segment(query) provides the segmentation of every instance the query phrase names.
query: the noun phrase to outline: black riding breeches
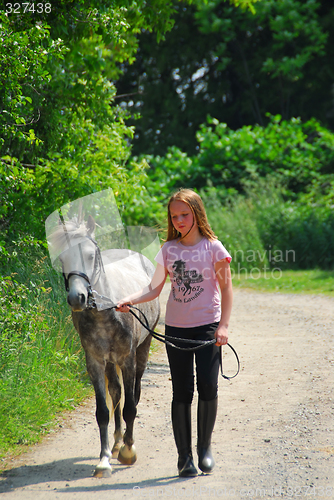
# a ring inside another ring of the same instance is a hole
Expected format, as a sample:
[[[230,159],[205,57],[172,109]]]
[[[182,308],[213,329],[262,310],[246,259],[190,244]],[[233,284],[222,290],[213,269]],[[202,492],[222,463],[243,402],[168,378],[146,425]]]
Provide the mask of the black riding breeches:
[[[220,364],[220,347],[213,344],[211,344],[193,352],[185,351],[167,345],[166,348],[170,367],[174,401],[189,404],[192,402],[194,390],[194,358],[196,362],[196,370],[197,388],[200,399],[207,401],[217,398],[219,368]],[[183,328],[173,327],[166,325],[165,330],[166,335],[179,338],[184,338],[196,340],[212,340],[219,323],[218,322],[191,328]],[[172,341],[176,344],[182,347],[194,346],[193,344],[179,343]]]

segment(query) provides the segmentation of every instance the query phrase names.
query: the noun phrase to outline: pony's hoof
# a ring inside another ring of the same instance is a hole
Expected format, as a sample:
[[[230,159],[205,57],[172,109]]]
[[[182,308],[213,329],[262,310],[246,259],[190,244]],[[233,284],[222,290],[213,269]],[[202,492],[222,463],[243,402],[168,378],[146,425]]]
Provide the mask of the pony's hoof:
[[[118,461],[124,465],[132,465],[136,462],[137,458],[136,451],[134,445],[131,446],[131,448],[123,444],[119,451],[118,457]]]
[[[104,469],[96,468],[94,473],[94,477],[97,478],[110,478],[112,475],[112,468],[111,467]]]
[[[97,466],[94,472],[94,477],[97,478],[107,478],[112,476],[112,467],[110,466],[108,457],[103,457],[100,462]]]

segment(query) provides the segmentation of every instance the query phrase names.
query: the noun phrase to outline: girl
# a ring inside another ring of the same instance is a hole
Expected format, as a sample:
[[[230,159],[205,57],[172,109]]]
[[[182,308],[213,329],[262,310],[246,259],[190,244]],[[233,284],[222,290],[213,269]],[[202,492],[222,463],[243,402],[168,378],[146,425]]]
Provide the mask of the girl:
[[[220,346],[228,343],[228,327],[233,298],[230,266],[231,256],[217,238],[209,225],[203,203],[199,195],[189,189],[181,189],[172,196],[168,204],[168,229],[167,240],[155,258],[157,265],[155,273],[149,286],[119,301],[116,309],[124,313],[129,311],[128,303],[133,305],[152,300],[159,295],[169,273],[171,284],[171,290],[166,309],[165,334],[182,339],[209,340],[216,338],[216,342],[194,352],[182,351],[170,346],[166,346],[171,373],[173,393],[172,406],[172,419],[173,431],[178,454],[178,469],[180,477],[197,476],[197,470],[193,461],[191,445],[191,406],[194,390],[194,357],[196,361],[197,388],[198,392],[197,427],[198,435],[197,443],[198,465],[202,472],[211,473],[215,464],[211,451],[211,437],[217,413],[217,390],[220,359]],[[186,347],[180,339],[179,346]]]

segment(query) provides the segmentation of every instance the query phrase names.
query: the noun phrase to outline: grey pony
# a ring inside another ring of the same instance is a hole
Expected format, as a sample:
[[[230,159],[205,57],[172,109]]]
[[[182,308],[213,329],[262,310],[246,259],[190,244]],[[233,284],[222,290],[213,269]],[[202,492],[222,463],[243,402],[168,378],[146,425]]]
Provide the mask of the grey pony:
[[[67,300],[72,312],[73,323],[80,337],[81,343],[85,352],[87,369],[95,391],[96,401],[96,417],[99,428],[101,446],[100,461],[95,470],[95,477],[107,477],[111,475],[110,458],[117,458],[122,464],[131,465],[137,460],[136,451],[134,446],[133,429],[137,405],[140,399],[141,379],[147,364],[151,340],[151,336],[131,314],[122,314],[113,309],[87,308],[90,284],[99,294],[109,297],[114,304],[121,298],[148,285],[154,272],[154,265],[141,254],[124,249],[117,249],[100,252],[94,239],[95,222],[89,215],[87,223],[78,223],[74,221],[68,221],[64,230],[64,223],[49,237],[54,246],[66,248],[59,256],[65,279],[73,271],[86,274],[90,283],[82,276],[74,274],[68,279],[68,293]],[[159,319],[160,309],[158,299],[142,304],[138,307],[146,315],[150,328],[154,329]],[[115,422],[114,443],[111,450],[109,445],[108,428],[111,410],[108,406],[109,394],[111,398]],[[121,412],[126,426],[122,437]]]

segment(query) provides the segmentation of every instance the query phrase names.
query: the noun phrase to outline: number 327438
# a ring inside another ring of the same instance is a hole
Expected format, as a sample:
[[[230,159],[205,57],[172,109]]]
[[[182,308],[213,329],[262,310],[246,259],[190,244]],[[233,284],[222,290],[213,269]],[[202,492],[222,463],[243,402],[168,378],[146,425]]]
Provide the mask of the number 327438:
[[[23,2],[21,3],[6,3],[5,8],[6,6],[6,14],[21,14],[36,13],[40,14],[43,13],[50,14],[52,9],[51,3],[37,3]]]

